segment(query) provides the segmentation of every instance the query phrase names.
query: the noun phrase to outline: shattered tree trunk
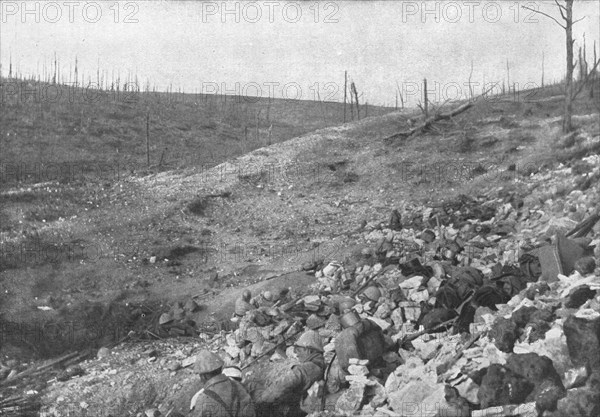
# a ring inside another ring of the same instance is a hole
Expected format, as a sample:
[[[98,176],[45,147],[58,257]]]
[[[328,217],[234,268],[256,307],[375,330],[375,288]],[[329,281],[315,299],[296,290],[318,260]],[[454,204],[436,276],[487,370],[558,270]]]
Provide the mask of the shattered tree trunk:
[[[427,84],[427,80],[426,77],[423,81],[424,106],[424,110],[425,118],[427,118],[429,117],[428,110],[428,103]]]
[[[572,123],[572,113],[573,91],[573,74],[574,70],[573,55],[573,45],[574,43],[572,31],[573,23],[572,13],[573,3],[574,0],[566,0],[566,13],[565,26],[566,36],[567,58],[566,92],[563,125],[562,127],[563,133],[567,133],[571,132],[573,128]]]
[[[473,107],[474,103],[473,102],[469,102],[460,106],[454,110],[450,112],[446,113],[440,113],[428,118],[425,122],[418,126],[408,131],[404,132],[397,133],[386,138],[388,140],[393,140],[397,138],[407,138],[424,131],[432,125],[437,122],[441,120],[446,120],[451,118]]]
[[[346,110],[347,92],[347,71],[345,71],[344,78],[344,105],[343,109],[344,115],[344,123],[346,123]]]

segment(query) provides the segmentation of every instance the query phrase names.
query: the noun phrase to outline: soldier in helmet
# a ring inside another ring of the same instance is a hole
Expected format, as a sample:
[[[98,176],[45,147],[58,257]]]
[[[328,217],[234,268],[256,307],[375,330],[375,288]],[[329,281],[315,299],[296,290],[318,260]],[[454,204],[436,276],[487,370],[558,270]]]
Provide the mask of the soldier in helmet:
[[[200,376],[204,388],[196,394],[192,400],[190,416],[197,417],[255,417],[255,408],[250,396],[242,384],[233,379],[228,377],[222,373],[224,362],[218,355],[206,350],[202,350],[197,357],[194,369]]]
[[[348,370],[350,358],[367,359],[371,362],[368,366],[377,365],[377,361],[380,361],[385,349],[385,340],[382,329],[375,323],[368,319],[361,319],[355,312],[349,312],[342,316],[341,322],[344,329],[338,335],[335,340],[336,357],[332,364],[327,384],[328,391],[333,394],[348,385],[345,376],[349,375]]]
[[[269,308],[273,306],[274,304],[274,298],[272,292],[267,290],[260,294],[256,299],[252,300],[251,304],[256,305],[260,308],[261,307],[265,307]]]
[[[249,311],[253,310],[258,307],[251,302],[252,295],[250,291],[246,289],[243,292],[241,297],[236,300],[235,305],[235,315],[238,317],[242,317]]]
[[[261,415],[268,415],[274,417],[297,417],[307,415],[300,408],[300,404],[306,396],[309,389],[314,383],[323,379],[325,366],[324,362],[322,341],[317,331],[310,330],[301,335],[295,345],[295,350],[300,363],[292,366],[275,381],[261,394],[257,403],[260,403],[259,412],[263,411]]]
[[[372,301],[376,303],[377,303],[381,296],[381,290],[376,286],[369,286],[364,290],[363,294],[363,298],[367,301]]]

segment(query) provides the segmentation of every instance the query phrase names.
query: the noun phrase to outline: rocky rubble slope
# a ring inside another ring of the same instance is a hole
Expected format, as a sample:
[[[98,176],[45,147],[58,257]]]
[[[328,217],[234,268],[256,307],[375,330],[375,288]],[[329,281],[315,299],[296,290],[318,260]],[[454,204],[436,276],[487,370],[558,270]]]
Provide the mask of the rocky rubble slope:
[[[381,326],[387,339],[383,365],[365,375],[359,363],[354,369],[358,375],[350,375],[350,387],[327,397],[326,410],[312,415],[416,416],[599,416],[600,396],[600,226],[594,223],[600,202],[600,156],[590,156],[572,164],[538,172],[524,182],[515,179],[510,187],[490,188],[480,195],[466,196],[431,207],[408,203],[380,223],[368,223],[351,237],[361,246],[351,257],[304,265],[316,279],[307,293],[290,293],[248,314],[230,331],[231,323],[193,337],[121,345],[99,351],[96,358],[81,363],[72,378],[50,381],[41,399],[43,416],[89,415],[142,415],[147,408],[166,415],[174,411],[185,412],[198,383],[189,366],[202,346],[217,351],[227,362],[244,368],[246,384],[256,384],[284,366],[295,336],[307,328],[318,329],[324,341],[326,364],[333,355],[335,337],[340,330],[340,305],[353,305],[352,310]],[[372,285],[378,286],[381,296],[372,300],[359,291]]]

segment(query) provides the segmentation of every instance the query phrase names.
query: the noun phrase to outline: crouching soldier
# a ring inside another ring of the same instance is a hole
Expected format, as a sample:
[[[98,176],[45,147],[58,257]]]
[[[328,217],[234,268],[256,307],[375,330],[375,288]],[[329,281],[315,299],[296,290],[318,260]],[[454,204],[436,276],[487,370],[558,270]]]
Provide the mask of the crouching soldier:
[[[253,299],[252,298],[251,304],[258,306],[259,308],[264,307],[269,308],[273,306],[274,305],[273,294],[269,291],[264,291],[257,297]]]
[[[318,332],[310,330],[302,334],[294,346],[300,363],[292,366],[271,384],[259,397],[257,409],[260,417],[301,417],[307,415],[300,408],[302,402],[306,396],[309,389],[314,383],[323,379],[325,366],[324,362],[322,342]]]
[[[257,308],[257,304],[253,302],[251,292],[247,289],[243,291],[242,296],[236,299],[235,303],[234,314],[231,320],[234,322],[238,322],[248,311],[251,311]]]
[[[341,323],[344,329],[335,339],[335,345],[336,357],[332,364],[327,383],[327,389],[329,393],[335,393],[349,384],[345,378],[348,374],[349,362],[351,358],[366,359],[370,361],[370,367],[380,361],[385,350],[385,339],[382,331],[380,327],[372,321],[368,319],[362,319],[353,311],[342,316]]]
[[[204,388],[196,394],[192,400],[190,416],[197,417],[256,417],[255,408],[250,396],[242,384],[222,374],[222,370],[224,363],[222,359],[217,355],[206,350],[202,350],[197,357],[195,365],[195,370],[200,376]]]

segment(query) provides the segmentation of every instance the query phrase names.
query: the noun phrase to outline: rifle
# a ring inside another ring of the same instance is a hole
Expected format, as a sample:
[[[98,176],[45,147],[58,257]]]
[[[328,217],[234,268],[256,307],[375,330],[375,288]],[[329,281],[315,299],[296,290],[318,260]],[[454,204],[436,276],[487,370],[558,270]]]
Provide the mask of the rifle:
[[[334,352],[334,354],[329,363],[326,369],[324,376],[324,386],[322,391],[321,392],[321,402],[320,411],[324,411],[325,410],[326,400],[325,390],[327,389],[327,382],[331,367],[333,362],[337,355],[337,352]]]

